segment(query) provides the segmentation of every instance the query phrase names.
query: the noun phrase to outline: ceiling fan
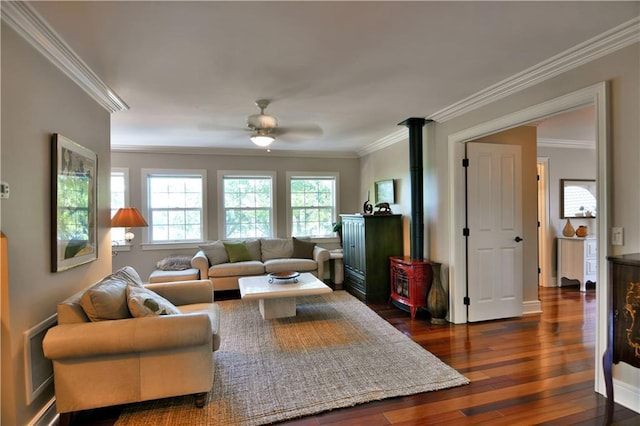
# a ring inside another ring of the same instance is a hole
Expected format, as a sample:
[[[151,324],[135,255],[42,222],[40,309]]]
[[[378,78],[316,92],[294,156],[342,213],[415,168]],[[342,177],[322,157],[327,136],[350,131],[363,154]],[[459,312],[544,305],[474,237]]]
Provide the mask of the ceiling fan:
[[[320,136],[322,132],[321,128],[316,125],[295,126],[285,127],[279,127],[277,118],[271,115],[265,113],[265,109],[270,105],[271,101],[268,99],[258,99],[255,103],[260,110],[260,114],[253,114],[247,117],[247,125],[251,132],[250,140],[259,147],[266,147],[273,143],[276,137],[293,140],[296,136]]]
[[[275,135],[271,134],[277,127],[278,123],[276,117],[263,113],[270,103],[270,100],[264,99],[258,99],[255,103],[260,110],[260,114],[254,114],[247,117],[247,125],[253,132],[249,139],[256,145],[263,147],[269,146],[275,139]]]

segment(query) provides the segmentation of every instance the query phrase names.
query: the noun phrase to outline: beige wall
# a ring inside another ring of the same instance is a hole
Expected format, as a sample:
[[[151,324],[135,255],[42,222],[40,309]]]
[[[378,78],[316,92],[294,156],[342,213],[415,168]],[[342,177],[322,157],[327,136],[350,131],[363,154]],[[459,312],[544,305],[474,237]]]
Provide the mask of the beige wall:
[[[219,170],[257,171],[276,171],[276,216],[277,237],[288,237],[286,218],[286,172],[338,172],[340,181],[338,213],[360,211],[360,197],[353,195],[359,193],[360,183],[360,160],[356,158],[309,158],[278,156],[274,151],[271,155],[253,155],[177,154],[112,152],[112,166],[129,169],[130,197],[131,206],[142,208],[142,168],[177,169],[201,169],[207,171],[207,214],[208,240],[218,240],[218,199],[217,176]],[[156,249],[148,245],[141,245],[144,229],[138,229],[130,252],[118,252],[113,261],[113,269],[128,265],[135,267],[145,280],[152,271],[157,261],[170,254],[180,254],[193,255],[197,249],[197,245],[190,245],[177,249]],[[320,245],[330,248],[335,248],[337,242],[325,241]]]
[[[23,333],[55,313],[56,303],[93,282],[111,271],[109,228],[110,115],[60,71],[2,22],[1,170],[1,179],[9,183],[11,189],[10,198],[1,200],[1,228],[8,240],[8,285],[1,288],[2,348],[2,405],[1,424],[6,425],[22,425],[28,423],[53,395],[52,385],[30,405],[26,404]],[[98,157],[98,260],[64,272],[50,273],[50,181],[51,133],[59,133],[94,151]]]

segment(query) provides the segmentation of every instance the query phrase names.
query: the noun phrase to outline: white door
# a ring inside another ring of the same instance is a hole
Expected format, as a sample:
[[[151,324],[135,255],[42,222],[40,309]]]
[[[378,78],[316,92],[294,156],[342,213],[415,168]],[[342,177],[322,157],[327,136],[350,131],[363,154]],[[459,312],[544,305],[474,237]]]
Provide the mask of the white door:
[[[468,315],[468,321],[472,322],[519,316],[522,315],[523,272],[522,223],[521,156],[521,147],[512,145],[479,143],[468,143],[466,148],[468,161],[467,172],[467,221],[468,235],[467,239]]]

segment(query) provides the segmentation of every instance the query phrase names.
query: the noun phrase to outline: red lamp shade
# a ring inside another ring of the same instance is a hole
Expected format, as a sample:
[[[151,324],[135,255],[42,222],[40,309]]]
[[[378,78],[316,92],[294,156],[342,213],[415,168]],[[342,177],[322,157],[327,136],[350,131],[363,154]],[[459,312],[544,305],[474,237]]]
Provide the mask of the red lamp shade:
[[[148,225],[146,221],[137,209],[132,207],[128,208],[120,208],[116,213],[112,219],[111,224],[112,227],[147,227]]]

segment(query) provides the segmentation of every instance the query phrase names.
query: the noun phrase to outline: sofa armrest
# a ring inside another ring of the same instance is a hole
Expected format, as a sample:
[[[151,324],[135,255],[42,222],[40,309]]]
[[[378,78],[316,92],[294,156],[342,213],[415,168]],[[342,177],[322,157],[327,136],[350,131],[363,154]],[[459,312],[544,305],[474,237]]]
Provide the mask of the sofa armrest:
[[[209,303],[213,302],[213,286],[211,281],[207,279],[202,280],[176,281],[171,282],[144,284],[145,287],[157,293],[168,300],[176,306],[199,303]]]
[[[209,275],[208,276],[209,264],[209,260],[203,250],[199,250],[193,257],[191,261],[192,267],[199,269],[200,273],[200,279],[208,279]]]
[[[65,359],[167,350],[183,347],[207,345],[211,346],[213,340],[211,322],[207,313],[190,313],[186,314],[136,318],[115,320],[57,325],[48,330],[43,341],[43,350],[46,357],[53,360]]]
[[[324,268],[325,262],[330,259],[330,253],[326,248],[320,247],[316,245],[313,251],[313,257],[317,264],[317,276],[320,280],[324,280]]]

